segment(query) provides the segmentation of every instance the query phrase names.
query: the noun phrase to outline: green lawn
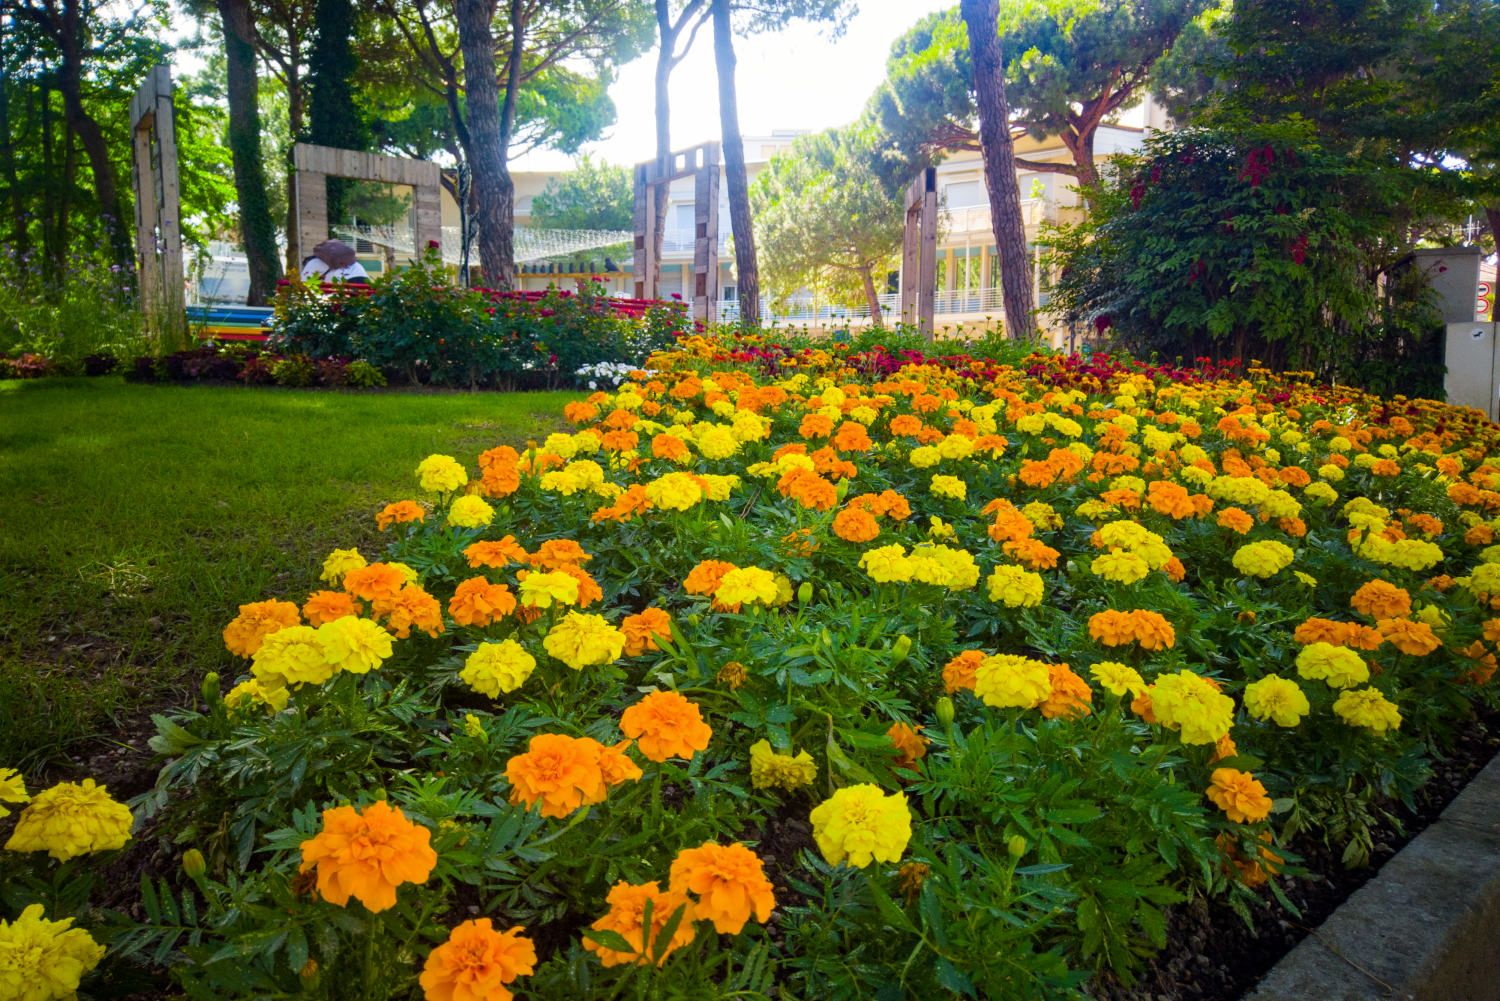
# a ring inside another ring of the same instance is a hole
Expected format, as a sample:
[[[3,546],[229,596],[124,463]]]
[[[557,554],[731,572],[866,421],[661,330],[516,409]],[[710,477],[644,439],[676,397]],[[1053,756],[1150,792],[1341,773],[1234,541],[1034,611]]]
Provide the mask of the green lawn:
[[[0,711],[0,765],[34,769],[109,742],[127,724],[166,704],[187,699],[207,670],[236,670],[218,635],[240,603],[273,596],[300,601],[316,584],[322,559],[333,546],[378,544],[372,515],[385,502],[415,496],[414,466],[431,451],[451,453],[471,467],[478,452],[499,443],[517,445],[558,428],[570,393],[490,394],[343,393],[269,389],[139,386],[112,379],[0,381]]]

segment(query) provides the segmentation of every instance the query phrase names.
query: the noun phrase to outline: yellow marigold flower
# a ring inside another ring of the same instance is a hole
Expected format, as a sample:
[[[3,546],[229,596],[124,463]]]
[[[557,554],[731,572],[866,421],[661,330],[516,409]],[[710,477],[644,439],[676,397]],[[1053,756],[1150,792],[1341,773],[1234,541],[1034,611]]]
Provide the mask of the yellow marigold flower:
[[[318,629],[298,625],[279,630],[267,636],[254,656],[252,663],[252,674],[263,686],[273,688],[309,684],[320,684],[330,679],[335,672],[335,668],[328,658]]]
[[[991,600],[1010,608],[1033,607],[1041,603],[1044,593],[1044,582],[1041,576],[1016,566],[1000,565],[995,568],[988,580],[988,592]]]
[[[224,696],[225,705],[232,712],[243,712],[255,706],[264,706],[272,711],[279,712],[286,708],[290,694],[287,688],[280,686],[268,688],[258,681],[252,680],[237,685]]]
[[[586,666],[613,662],[623,655],[626,643],[626,635],[608,623],[602,616],[574,611],[570,611],[564,618],[550,629],[543,641],[544,647],[548,653],[574,670],[580,670]]]
[[[1306,645],[1296,658],[1296,665],[1299,676],[1305,679],[1325,681],[1330,687],[1347,688],[1367,682],[1371,674],[1368,665],[1358,653],[1346,647],[1338,647],[1322,641]]]
[[[966,499],[967,493],[967,486],[965,481],[955,476],[943,475],[934,475],[930,482],[931,492],[939,496],[960,500]]]
[[[30,801],[30,796],[26,791],[23,776],[14,768],[0,768],[0,803],[24,803]],[[0,818],[8,816],[11,811],[0,805]]]
[[[105,946],[96,943],[86,930],[71,927],[74,919],[70,917],[59,921],[46,920],[42,904],[29,904],[14,921],[0,921],[0,997],[22,1001],[61,1001],[75,997],[83,976],[94,968],[106,953]]]
[[[1208,798],[1225,813],[1229,820],[1236,823],[1257,823],[1266,819],[1273,804],[1263,785],[1249,773],[1230,768],[1217,768],[1211,775],[1211,785],[1206,791]]]
[[[447,455],[433,454],[424,459],[417,467],[416,474],[421,489],[435,493],[445,493],[457,490],[469,482],[465,468],[452,457]]]
[[[390,634],[376,622],[352,616],[345,616],[317,627],[317,636],[325,657],[334,670],[362,674],[379,667],[392,655],[393,647]]]
[[[899,860],[911,838],[911,818],[905,797],[902,793],[885,794],[874,784],[859,784],[840,789],[811,812],[814,839],[826,861],[833,865],[845,863],[861,869],[876,861],[891,863]]]
[[[1133,698],[1145,690],[1146,684],[1141,675],[1133,668],[1118,662],[1105,661],[1094,664],[1089,670],[1090,676],[1110,693],[1122,698],[1128,695]]]
[[[1241,546],[1235,553],[1232,559],[1233,566],[1242,573],[1255,577],[1266,578],[1273,576],[1290,565],[1294,558],[1294,551],[1285,544],[1274,541],[1260,541]]]
[[[707,749],[713,730],[702,718],[700,707],[673,690],[651,692],[622,713],[619,724],[622,733],[635,740],[641,751],[650,761],[663,762],[672,756],[690,759],[698,752]]]
[[[750,772],[752,785],[757,789],[778,788],[789,791],[809,786],[817,779],[817,765],[805,749],[793,755],[774,752],[768,740],[763,739],[750,746]]]
[[[1160,723],[1170,729],[1178,730],[1183,744],[1215,744],[1229,732],[1233,720],[1234,706],[1233,700],[1222,694],[1214,683],[1188,670],[1159,676],[1151,689],[1152,710]]]
[[[343,908],[352,896],[374,913],[395,906],[398,887],[405,883],[425,883],[436,865],[437,855],[430,845],[431,831],[407,819],[401,810],[383,800],[372,803],[362,811],[348,805],[323,810],[323,831],[301,844],[300,873],[316,870],[316,887],[323,899]]]
[[[714,606],[729,609],[737,609],[744,603],[768,606],[776,602],[778,593],[775,575],[770,571],[756,567],[735,567],[723,575],[713,593]]]
[[[515,691],[529,678],[536,665],[535,659],[515,639],[506,639],[499,643],[482,642],[475,651],[467,657],[464,668],[459,673],[459,679],[473,689],[492,698],[498,698],[500,694]]]
[[[355,548],[349,549],[334,549],[323,563],[320,579],[334,586],[339,586],[345,576],[349,571],[362,568],[368,565],[367,561]]]
[[[1441,648],[1441,642],[1427,623],[1400,618],[1378,620],[1377,629],[1384,638],[1403,653],[1415,656],[1423,656]]]
[[[1046,700],[1052,693],[1051,675],[1047,664],[1029,658],[1013,655],[997,655],[984,658],[975,671],[975,693],[986,705],[996,708],[1034,708]]]
[[[626,952],[610,949],[585,936],[583,948],[598,954],[604,967],[626,964],[647,965],[658,950],[662,953],[656,961],[659,966],[675,950],[691,943],[695,935],[695,908],[686,893],[661,890],[657,881],[636,885],[621,881],[606,895],[611,911],[590,926],[596,930],[610,930],[623,937],[634,951]],[[668,924],[680,910],[681,914],[673,934],[664,947],[659,940]],[[647,902],[651,904],[650,928],[645,927]]]
[[[561,605],[578,604],[580,583],[577,578],[563,571],[551,571],[543,573],[529,573],[518,585],[519,600],[521,605],[533,608],[549,608],[555,603]]]
[[[705,428],[696,441],[702,456],[712,460],[720,460],[730,458],[740,450],[740,443],[729,428],[716,425],[699,425]]]
[[[933,446],[922,446],[912,450],[909,456],[909,461],[914,468],[929,468],[938,464],[943,459],[940,450]]]
[[[65,861],[85,854],[122,848],[129,840],[134,818],[125,806],[110,797],[105,786],[97,785],[91,777],[79,783],[63,782],[37,794],[22,811],[5,849],[18,852],[46,851],[54,860]]]
[[[744,844],[720,845],[711,841],[697,847],[680,850],[670,867],[670,890],[679,893],[692,893],[697,899],[694,906],[694,917],[712,921],[716,931],[722,934],[738,934],[752,917],[762,923],[768,920],[775,905],[773,886],[765,875],[761,860]]]
[[[520,934],[525,928],[516,926],[503,933],[496,931],[488,917],[465,921],[453,928],[447,940],[429,953],[419,979],[426,1001],[509,1001],[514,995],[504,986],[520,976],[533,974],[537,958],[533,942]]]
[[[1254,718],[1260,720],[1272,719],[1280,727],[1295,727],[1310,710],[1310,704],[1305,694],[1294,681],[1271,674],[1246,686],[1243,695],[1243,702],[1248,713]]]
[[[1149,572],[1150,568],[1145,558],[1135,553],[1121,550],[1113,550],[1095,558],[1089,567],[1093,573],[1111,581],[1128,584],[1135,583],[1145,578]]]
[[[1402,719],[1400,712],[1378,689],[1368,688],[1343,691],[1333,705],[1333,712],[1348,724],[1363,727],[1380,736],[1384,735],[1387,730],[1399,729]]]
[[[490,524],[494,515],[494,508],[479,496],[466,494],[454,500],[448,512],[447,524],[463,528],[477,528]]]
[[[645,489],[646,498],[653,507],[668,510],[684,511],[703,500],[706,494],[699,478],[684,472],[672,472],[646,484]]]
[[[897,542],[864,552],[858,564],[877,583],[906,582],[912,580],[912,568],[906,556],[904,547]]]
[[[284,628],[300,624],[301,620],[296,604],[290,602],[274,600],[239,605],[239,615],[224,628],[223,637],[226,647],[231,653],[248,658],[256,653],[267,635]]]

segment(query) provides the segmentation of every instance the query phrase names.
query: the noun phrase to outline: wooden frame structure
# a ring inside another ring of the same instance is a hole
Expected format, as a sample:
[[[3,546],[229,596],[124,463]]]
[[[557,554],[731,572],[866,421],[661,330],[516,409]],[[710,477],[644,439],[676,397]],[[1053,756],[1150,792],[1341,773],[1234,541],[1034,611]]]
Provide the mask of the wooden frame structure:
[[[900,285],[900,307],[902,322],[915,324],[929,341],[934,335],[937,240],[937,197],[935,168],[930,167],[923,170],[908,186],[905,198],[905,227]]]
[[[415,217],[413,231],[415,256],[420,256],[427,247],[441,242],[441,169],[432,162],[302,143],[296,143],[293,150],[297,227],[294,259],[299,261],[307,255],[302,251],[329,238],[326,178],[332,176],[412,187],[414,193]]]
[[[151,330],[162,348],[182,345],[186,335],[185,297],[180,220],[180,197],[170,69],[165,62],[154,67],[130,101],[130,117],[133,151],[133,177],[136,232],[136,255],[141,304]]]
[[[653,231],[655,223],[658,191],[664,194],[672,181],[691,175],[695,179],[694,242],[693,283],[691,287],[691,317],[711,322],[717,318],[719,290],[718,234],[721,146],[717,141],[674,152],[669,158],[637,163],[634,172],[634,294],[636,299],[655,299],[659,297],[655,281],[656,264]]]

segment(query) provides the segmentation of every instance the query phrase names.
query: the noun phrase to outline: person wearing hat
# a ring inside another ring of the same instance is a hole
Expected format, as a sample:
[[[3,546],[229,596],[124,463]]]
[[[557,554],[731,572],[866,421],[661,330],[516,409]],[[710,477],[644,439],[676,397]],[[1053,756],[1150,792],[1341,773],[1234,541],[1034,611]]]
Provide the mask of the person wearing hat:
[[[330,238],[315,246],[312,255],[304,259],[301,270],[302,281],[316,281],[327,282],[340,281],[369,284],[369,275],[357,260],[355,250],[340,240]]]

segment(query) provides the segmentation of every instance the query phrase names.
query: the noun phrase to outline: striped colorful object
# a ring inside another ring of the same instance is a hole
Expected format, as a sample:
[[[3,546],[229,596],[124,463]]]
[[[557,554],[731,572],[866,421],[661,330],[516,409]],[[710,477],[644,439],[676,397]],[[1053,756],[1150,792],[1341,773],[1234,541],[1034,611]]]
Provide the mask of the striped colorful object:
[[[228,340],[263,341],[267,339],[273,310],[267,307],[207,305],[192,305],[187,307],[187,317],[190,330],[195,338],[202,340]]]

